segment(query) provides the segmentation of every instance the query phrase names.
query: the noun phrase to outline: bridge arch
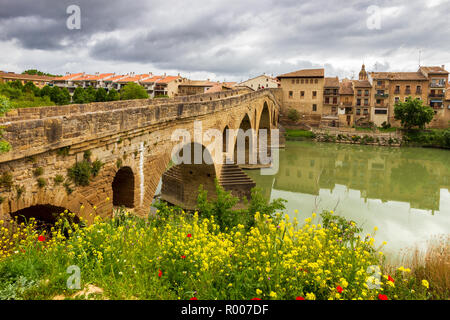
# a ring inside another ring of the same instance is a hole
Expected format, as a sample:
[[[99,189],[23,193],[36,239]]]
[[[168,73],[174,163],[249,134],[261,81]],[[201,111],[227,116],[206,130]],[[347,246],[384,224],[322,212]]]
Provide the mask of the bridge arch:
[[[249,130],[254,129],[251,123],[250,117],[247,112],[242,119],[239,125],[238,129],[240,129],[235,137],[234,144],[234,160],[236,164],[243,165],[249,164],[251,159],[251,152],[256,150],[255,146],[256,140],[256,132]],[[245,155],[245,159],[240,159],[240,155]],[[245,143],[241,144],[238,142],[242,141]],[[243,161],[245,163],[239,163]]]
[[[213,158],[209,151],[204,145],[194,142],[185,145],[172,160],[176,163],[168,169],[162,176],[161,199],[189,210],[196,210],[198,191],[201,184],[208,194],[208,198],[213,198],[215,194],[216,165],[212,162]],[[202,156],[199,162],[195,161],[195,151],[201,150]],[[188,159],[186,152],[190,154],[190,161],[179,163],[184,159]]]
[[[113,206],[122,206],[128,208],[134,208],[135,206],[134,200],[135,186],[135,180],[133,171],[130,167],[126,166],[127,167],[121,167],[117,172],[114,178],[112,183],[113,197]]]

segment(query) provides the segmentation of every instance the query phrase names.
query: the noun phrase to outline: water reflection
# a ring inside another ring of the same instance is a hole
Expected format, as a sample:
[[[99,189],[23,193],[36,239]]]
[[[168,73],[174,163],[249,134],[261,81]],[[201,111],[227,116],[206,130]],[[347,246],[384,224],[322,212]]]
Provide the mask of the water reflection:
[[[288,200],[287,211],[300,210],[300,217],[310,215],[312,211],[336,208],[337,212],[363,224],[365,231],[371,232],[374,226],[379,226],[378,238],[380,242],[384,240],[389,241],[388,249],[398,249],[426,239],[432,234],[450,233],[450,195],[449,191],[450,161],[450,152],[446,150],[411,148],[393,148],[305,142],[288,142],[285,150],[280,150],[280,169],[276,176],[261,176],[258,171],[247,171],[267,197],[275,198],[280,197]]]

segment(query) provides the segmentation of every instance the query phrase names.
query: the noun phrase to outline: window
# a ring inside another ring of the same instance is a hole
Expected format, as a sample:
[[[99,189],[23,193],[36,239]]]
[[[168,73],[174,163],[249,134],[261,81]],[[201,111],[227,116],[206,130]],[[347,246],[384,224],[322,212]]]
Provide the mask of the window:
[[[332,107],[332,112],[337,112],[337,107]]]
[[[364,102],[365,105],[368,105],[369,104],[369,100],[367,99],[365,99]]]
[[[313,112],[316,112],[317,110],[317,105],[315,104],[313,104],[312,109]]]
[[[364,109],[363,112],[364,115],[368,115],[368,109]]]
[[[398,93],[400,92],[400,86],[396,86],[395,88],[395,92]]]
[[[386,115],[387,114],[387,110],[383,109],[375,109],[375,114],[382,114]]]
[[[416,89],[416,93],[419,94],[421,93],[421,86],[417,86]]]
[[[378,80],[377,83],[378,86],[382,86],[383,82],[383,81]]]
[[[293,97],[293,91],[289,91],[289,98],[292,99]]]
[[[318,79],[315,79],[315,84],[318,84]]]
[[[304,79],[301,79],[301,84],[304,84]]]
[[[369,94],[369,90],[365,90],[365,95],[368,96]]]
[[[296,84],[299,84],[299,79],[296,79]]]
[[[360,106],[361,104],[361,99],[357,99],[357,105]]]
[[[305,91],[301,91],[300,93],[300,97],[303,98],[305,97]]]
[[[312,93],[312,97],[315,98],[317,97],[317,91],[313,91]]]
[[[333,104],[337,104],[338,102],[337,101],[337,97],[336,97],[334,98],[333,99]]]
[[[310,79],[310,84],[313,84],[314,79]]]
[[[381,101],[381,99],[377,99],[376,102],[376,104],[381,104],[382,99]]]
[[[329,104],[329,99],[330,101],[329,97],[326,97],[325,100],[325,104]]]
[[[360,115],[361,113],[361,109],[357,109],[356,111],[356,115]]]
[[[292,84],[295,84],[295,80],[293,78],[292,80]]]
[[[400,99],[399,97],[395,97],[395,103],[398,103]]]
[[[358,96],[361,96],[362,94],[362,90],[358,90],[357,93]]]

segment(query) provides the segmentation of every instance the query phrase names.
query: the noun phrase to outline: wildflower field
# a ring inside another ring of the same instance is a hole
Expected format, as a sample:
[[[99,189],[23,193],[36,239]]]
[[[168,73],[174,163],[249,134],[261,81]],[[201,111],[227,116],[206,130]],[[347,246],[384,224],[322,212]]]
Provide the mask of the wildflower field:
[[[394,268],[386,266],[381,248],[375,248],[373,235],[361,236],[358,226],[328,211],[300,222],[279,213],[267,214],[255,212],[246,224],[225,225],[217,220],[214,215],[205,215],[198,212],[186,213],[180,209],[160,204],[157,214],[146,219],[138,218],[124,211],[107,220],[96,218],[94,223],[88,226],[82,221],[75,222],[73,213],[62,213],[58,222],[47,232],[37,228],[35,220],[8,226],[1,221],[0,234],[0,299],[52,299],[57,296],[70,299],[78,291],[67,288],[68,266],[80,267],[81,287],[93,285],[103,290],[89,297],[99,299],[156,299],[177,300],[200,299],[219,300],[282,299],[286,300],[343,299],[385,300],[400,299],[446,299],[437,294],[428,280],[415,277],[414,272],[404,267]]]

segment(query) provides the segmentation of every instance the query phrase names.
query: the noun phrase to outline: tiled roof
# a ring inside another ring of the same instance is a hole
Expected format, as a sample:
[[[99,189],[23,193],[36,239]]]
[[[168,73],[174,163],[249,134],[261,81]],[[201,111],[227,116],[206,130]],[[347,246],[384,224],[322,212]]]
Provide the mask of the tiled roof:
[[[450,73],[443,68],[444,67],[434,66],[431,66],[427,67],[420,67],[419,71],[423,70],[425,74],[439,74],[446,75]]]
[[[371,75],[373,79],[378,80],[411,80],[409,81],[418,80],[427,80],[427,79],[422,73],[418,72],[372,72]]]
[[[148,78],[152,77],[152,75],[148,74],[142,74],[140,75],[130,75],[124,78],[117,81],[116,82],[120,83],[131,82],[135,82],[147,79]]]
[[[218,84],[217,82],[206,81],[200,80],[188,80],[180,84],[180,86],[193,86],[208,87],[212,87]]]
[[[71,80],[82,77],[83,75],[84,77],[84,73],[77,73],[73,74],[68,74],[62,77],[57,78],[56,80]]]
[[[158,85],[160,83],[169,83],[182,77],[178,76],[167,76],[157,81]]]
[[[0,72],[0,78],[18,79],[22,80],[39,81],[51,81],[55,79],[60,79],[60,77],[54,77],[44,76],[34,75],[22,74],[18,74],[11,72]]]
[[[294,72],[283,74],[276,77],[278,78],[283,78],[302,77],[324,77],[324,69],[305,69],[303,70],[299,70]]]
[[[339,94],[344,95],[353,95],[354,93],[353,86],[352,82],[347,79],[344,79],[340,84]]]
[[[368,80],[353,80],[353,86],[356,88],[372,88],[372,86]]]
[[[77,78],[76,81],[85,80],[95,81],[102,80],[106,78],[111,78],[109,77],[114,76],[114,73],[103,73],[105,74],[87,75],[85,77]]]
[[[106,82],[112,81],[116,81],[122,78],[126,77],[126,75],[117,75],[112,77],[111,77],[104,80]]]
[[[153,76],[153,77],[139,81],[142,83],[152,83],[162,78],[162,76]]]
[[[338,88],[340,87],[339,80],[337,77],[333,78],[330,78],[326,77],[324,83],[324,87],[331,88]]]

